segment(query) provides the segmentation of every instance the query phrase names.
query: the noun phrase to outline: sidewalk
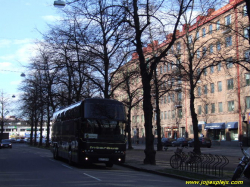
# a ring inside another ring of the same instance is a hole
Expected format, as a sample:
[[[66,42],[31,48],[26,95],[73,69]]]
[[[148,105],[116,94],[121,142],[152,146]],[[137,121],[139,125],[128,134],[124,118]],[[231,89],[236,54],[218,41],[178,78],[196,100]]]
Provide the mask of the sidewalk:
[[[173,171],[170,165],[170,158],[174,153],[176,149],[176,147],[169,147],[167,151],[156,151],[156,165],[147,165],[143,164],[143,161],[145,157],[144,151],[145,147],[145,145],[141,144],[137,145],[133,145],[134,150],[127,150],[126,153],[126,160],[124,164],[122,165],[139,171],[143,171],[152,173],[180,179],[188,181],[189,180],[196,180],[193,178],[191,178],[183,175],[184,171],[182,174],[178,175],[167,172],[165,172],[166,170],[171,171]],[[216,181],[219,180],[228,180],[230,181],[234,171],[239,162],[239,158],[241,158],[242,154],[239,147],[216,146],[211,147],[213,148],[201,148],[201,152],[204,153],[208,154],[210,153],[214,155],[222,155],[226,156],[229,160],[229,164],[224,168],[224,173],[223,177],[216,177],[212,176]],[[244,185],[239,185],[243,187],[250,185],[250,180],[249,180],[242,178],[239,180],[244,181]],[[184,152],[189,152],[193,150],[193,148],[189,148],[187,149],[183,148]],[[207,178],[202,179],[207,181]],[[155,145],[155,150],[157,150],[156,146]]]

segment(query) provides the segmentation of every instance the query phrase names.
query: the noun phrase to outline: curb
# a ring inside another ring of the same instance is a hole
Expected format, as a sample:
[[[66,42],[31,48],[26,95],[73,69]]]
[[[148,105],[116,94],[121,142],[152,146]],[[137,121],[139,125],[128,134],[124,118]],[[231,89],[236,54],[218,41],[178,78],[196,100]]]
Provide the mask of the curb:
[[[169,177],[182,180],[187,181],[199,181],[199,180],[187,177],[176,175],[171,174],[167,173],[165,173],[157,171],[147,169],[143,168],[141,168],[134,166],[124,163],[120,163],[119,165],[132,169],[138,171],[146,172],[154,174],[163,176],[168,177]],[[217,184],[219,185],[216,185],[216,186],[220,187],[226,187],[223,185]],[[205,186],[215,186],[215,185],[213,184],[209,184],[207,185]]]

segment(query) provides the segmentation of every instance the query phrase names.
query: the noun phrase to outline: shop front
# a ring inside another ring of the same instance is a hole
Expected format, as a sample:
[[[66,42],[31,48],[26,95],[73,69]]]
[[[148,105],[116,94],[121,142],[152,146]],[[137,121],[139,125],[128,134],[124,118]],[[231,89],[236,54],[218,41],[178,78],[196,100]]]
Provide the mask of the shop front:
[[[206,135],[204,135],[212,140],[218,141],[226,139],[225,138],[225,123],[207,123],[204,128],[206,132]]]
[[[228,122],[225,127],[226,129],[226,141],[238,141],[238,122]]]

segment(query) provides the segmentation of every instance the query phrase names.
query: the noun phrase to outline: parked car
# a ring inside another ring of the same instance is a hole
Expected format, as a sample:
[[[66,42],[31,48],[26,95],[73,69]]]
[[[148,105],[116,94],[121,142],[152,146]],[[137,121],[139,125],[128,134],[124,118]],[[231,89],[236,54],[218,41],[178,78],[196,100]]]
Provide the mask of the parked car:
[[[16,143],[16,139],[15,138],[11,138],[10,141],[12,143]]]
[[[212,143],[211,139],[203,137],[201,137],[200,136],[199,141],[201,147],[206,147],[210,148],[212,144]],[[193,147],[194,145],[194,139],[193,139],[189,141],[188,144],[189,147]]]
[[[20,138],[15,140],[17,141],[15,142],[20,143],[25,143],[24,139],[22,138]]]
[[[2,139],[0,145],[1,148],[12,148],[12,144],[10,140],[8,139]]]
[[[162,138],[161,143],[162,141],[162,145],[166,147],[171,146],[172,146],[172,142],[177,140],[173,138]]]
[[[180,146],[185,147],[183,146],[188,146],[188,141],[192,140],[190,139],[192,138],[187,138],[181,137],[183,138],[178,138],[177,140],[172,142],[172,146],[175,146],[173,147],[178,146],[176,147]]]

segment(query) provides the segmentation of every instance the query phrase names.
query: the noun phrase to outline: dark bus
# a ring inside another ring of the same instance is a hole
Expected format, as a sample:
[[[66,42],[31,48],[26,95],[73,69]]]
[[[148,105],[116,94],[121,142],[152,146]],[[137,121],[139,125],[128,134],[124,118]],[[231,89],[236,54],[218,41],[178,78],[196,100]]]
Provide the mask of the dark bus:
[[[126,125],[125,124],[126,118],[124,105],[118,101],[109,99],[89,98],[69,106],[54,113],[52,128],[52,144],[53,148],[52,150],[54,159],[63,158],[68,159],[69,163],[85,164],[90,163],[105,163],[107,167],[112,167],[114,163],[121,163],[125,162],[126,143],[125,130]]]

